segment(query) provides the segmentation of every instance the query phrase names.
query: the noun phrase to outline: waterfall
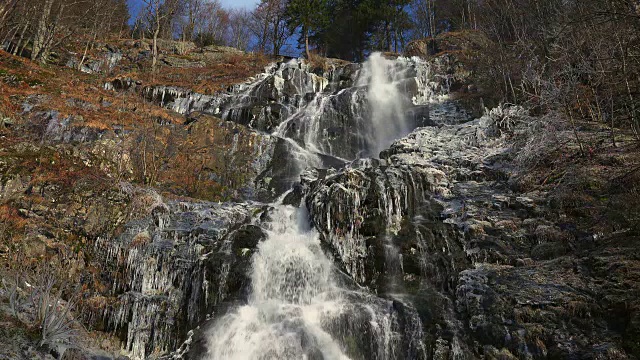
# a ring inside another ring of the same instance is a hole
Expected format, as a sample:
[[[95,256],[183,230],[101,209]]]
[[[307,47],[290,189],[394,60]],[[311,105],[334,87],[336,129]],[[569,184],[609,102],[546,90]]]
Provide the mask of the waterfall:
[[[326,359],[347,359],[339,344],[322,326],[325,322],[335,318],[342,312],[344,300],[332,276],[332,264],[321,250],[317,232],[309,228],[307,217],[303,210],[283,205],[276,205],[268,235],[268,239],[259,245],[258,252],[253,259],[251,275],[252,283],[252,292],[247,304],[221,319],[211,332],[209,342],[211,359],[294,359],[313,358],[317,354]]]
[[[163,86],[145,88],[145,98],[182,114],[197,112],[207,113],[283,138],[290,138],[309,151],[342,159],[351,160],[366,157],[376,157],[396,139],[408,134],[411,130],[428,122],[431,113],[442,116],[431,110],[431,104],[443,99],[443,84],[432,76],[429,63],[417,58],[406,58],[388,59],[374,52],[364,64],[344,64],[321,73],[299,59],[266,67],[265,72],[241,84],[234,85],[226,92],[214,95],[197,94],[189,90]],[[114,87],[118,84],[106,84]]]
[[[373,53],[364,64],[362,74],[359,80],[359,85],[365,85],[368,89],[367,93],[371,117],[368,129],[364,129],[367,135],[368,153],[376,158],[380,151],[389,147],[393,141],[409,133],[412,128],[405,113],[410,104],[410,98],[398,87],[405,78],[408,68],[402,63],[384,58],[380,53]]]
[[[334,360],[362,358],[381,360],[408,358],[422,359],[426,357],[422,340],[423,335],[421,322],[415,311],[398,299],[383,299],[338,280],[342,277],[321,248],[318,232],[310,226],[306,209],[281,204],[283,196],[274,206],[267,232],[268,238],[258,246],[258,252],[254,255],[250,274],[252,283],[251,292],[246,304],[219,319],[206,335],[208,352],[206,359],[244,360],[249,359],[319,359]],[[410,345],[402,349],[403,341]]]
[[[421,321],[414,309],[397,297],[385,298],[377,296],[358,286],[336,267],[323,251],[318,231],[310,225],[309,215],[304,205],[299,208],[283,204],[286,194],[275,202],[265,229],[267,236],[253,256],[250,270],[251,288],[246,304],[239,306],[217,320],[206,333],[207,359],[377,359],[426,358]],[[324,92],[313,85],[314,95],[274,129],[273,135],[287,140],[291,154],[290,158],[297,177],[308,167],[319,167],[322,163],[319,156],[354,158],[377,154],[395,139],[405,135],[415,127],[405,113],[412,105],[412,97],[418,93],[416,60],[387,60],[380,54],[373,54],[359,72],[355,86],[334,92]],[[400,276],[402,266],[398,251],[389,242],[389,257],[397,268],[391,276]],[[350,123],[343,130],[351,133],[345,138],[349,149],[335,139],[346,134],[331,129],[339,122]],[[295,73],[301,64],[295,61],[281,68],[282,75]],[[273,80],[279,92],[284,86],[282,82]],[[303,83],[295,83],[296,92],[304,89]],[[234,114],[234,109],[227,109],[226,114]],[[260,87],[254,84],[250,91]]]
[[[420,124],[419,117],[424,115],[424,109],[435,97],[434,83],[429,82],[430,74],[429,66],[423,61],[417,58],[401,58],[393,60],[387,59],[379,53],[373,53],[361,67],[351,85],[335,91],[336,78],[331,81],[320,81],[314,77],[305,90],[305,97],[313,95],[310,100],[296,102],[297,106],[289,106],[285,113],[290,115],[275,128],[274,135],[291,138],[310,151],[343,159],[352,160],[365,157],[377,157],[381,150],[388,148],[394,140],[406,135]],[[282,66],[285,70],[294,67],[306,66],[295,60]],[[287,87],[298,89],[298,85],[292,84]],[[280,71],[291,76],[292,71]]]
[[[246,182],[245,202],[224,204],[167,202],[166,206],[157,206],[149,217],[129,224],[118,240],[99,242],[108,264],[128,264],[123,274],[113,265],[115,303],[103,313],[109,330],[126,333],[126,350],[134,360],[176,349],[176,342],[188,338],[173,356],[197,359],[369,359],[374,360],[425,359],[434,352],[433,337],[442,327],[426,304],[434,299],[421,274],[435,262],[421,263],[423,256],[435,257],[430,237],[413,244],[411,215],[426,201],[425,196],[445,186],[444,173],[420,165],[425,160],[410,156],[396,164],[401,155],[389,157],[397,144],[380,152],[418,126],[448,124],[452,118],[463,118],[452,103],[437,103],[446,97],[445,78],[431,73],[430,63],[417,58],[389,59],[374,53],[364,64],[348,64],[327,58],[328,66],[320,70],[301,60],[272,64],[264,72],[215,95],[198,94],[188,89],[155,85],[141,89],[146,99],[183,114],[198,112],[223,118],[229,155],[254,158]],[[106,88],[130,88],[134,82],[107,82]],[[254,130],[249,141],[242,142],[239,126]],[[188,123],[204,121],[209,117],[192,114]],[[435,272],[434,276],[444,284],[446,275]],[[442,343],[451,341],[445,328]]]

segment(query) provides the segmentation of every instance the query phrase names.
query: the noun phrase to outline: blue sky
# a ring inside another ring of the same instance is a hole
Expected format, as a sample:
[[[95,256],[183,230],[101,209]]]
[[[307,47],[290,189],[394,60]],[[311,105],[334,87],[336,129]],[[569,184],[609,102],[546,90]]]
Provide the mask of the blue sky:
[[[238,7],[252,8],[260,1],[256,0],[221,0],[222,5],[227,8],[240,8]]]
[[[220,0],[221,4],[226,8],[246,8],[250,9],[254,7],[260,0]],[[130,10],[133,19],[135,17],[142,3],[142,0],[127,0]]]

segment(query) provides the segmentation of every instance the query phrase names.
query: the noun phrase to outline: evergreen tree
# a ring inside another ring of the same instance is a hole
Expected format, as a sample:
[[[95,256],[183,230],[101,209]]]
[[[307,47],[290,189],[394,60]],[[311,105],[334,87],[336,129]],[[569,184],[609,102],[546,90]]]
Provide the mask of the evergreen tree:
[[[305,53],[308,59],[310,56],[310,37],[317,32],[320,31],[330,23],[327,10],[328,8],[328,0],[290,0],[287,5],[286,12],[287,23],[292,34],[299,28],[301,32],[301,40],[304,43]]]
[[[287,4],[287,24],[291,30],[300,29],[301,33],[300,43],[304,43],[305,51],[308,58],[310,44],[314,44],[317,48],[322,50],[326,56],[335,57],[351,60],[363,60],[371,50],[381,50],[398,51],[404,42],[404,37],[403,33],[409,24],[409,17],[405,9],[412,0],[289,0]]]

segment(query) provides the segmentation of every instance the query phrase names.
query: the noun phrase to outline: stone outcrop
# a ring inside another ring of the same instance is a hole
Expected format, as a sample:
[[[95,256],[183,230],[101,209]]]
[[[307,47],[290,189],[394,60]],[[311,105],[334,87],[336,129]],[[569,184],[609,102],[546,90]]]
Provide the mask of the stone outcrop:
[[[219,116],[226,120],[230,120],[262,131],[273,131],[284,120],[305,102],[305,96],[322,91],[328,83],[327,79],[307,71],[300,64],[289,64],[273,65],[267,68],[264,73],[260,74],[244,83],[235,85],[229,88],[227,92],[215,95],[208,95],[200,94],[184,88],[159,86],[142,88],[143,96],[148,100],[182,114],[187,114],[196,111]]]
[[[284,191],[295,181],[289,179],[285,188],[275,185],[281,178],[273,174],[272,168],[278,160],[283,165],[282,158],[271,160],[279,141],[276,137],[250,130],[241,124],[223,121],[217,117],[193,112],[182,125],[157,118],[139,129],[117,124],[107,128],[88,126],[81,115],[61,115],[57,110],[42,110],[42,99],[36,96],[28,96],[23,103],[23,116],[29,120],[26,125],[30,134],[43,143],[51,145],[65,144],[79,154],[83,151],[93,155],[91,163],[113,176],[130,181],[142,174],[145,154],[152,152],[164,166],[153,174],[158,185],[181,195],[187,195],[212,200],[222,193],[223,198],[270,200]],[[135,81],[125,78],[119,78],[107,83],[123,91],[140,86]],[[66,104],[82,110],[98,111],[92,105],[73,98]],[[271,185],[263,181],[266,177],[276,179]],[[288,151],[280,151],[285,156],[290,156]],[[274,192],[276,186],[280,192]]]
[[[259,227],[251,224],[252,217],[263,210],[261,205],[218,205],[203,203],[172,202],[164,203],[158,194],[148,193],[150,216],[128,223],[121,235],[114,239],[104,238],[97,241],[96,250],[104,265],[101,276],[108,281],[109,292],[104,299],[107,307],[97,307],[92,320],[100,328],[121,334],[125,341],[124,349],[137,359],[147,358],[153,354],[167,353],[179,347],[178,341],[186,339],[187,333],[216,312],[216,306],[225,301],[241,300],[247,290],[250,259],[259,241],[264,235]]]
[[[613,244],[622,241],[614,238],[596,240],[597,235],[576,232],[548,207],[544,193],[522,193],[510,188],[508,179],[516,175],[509,139],[501,125],[507,118],[531,121],[521,109],[511,108],[505,111],[495,111],[470,123],[418,129],[383,152],[381,160],[359,160],[338,171],[311,171],[303,176],[307,207],[324,243],[345,271],[361,284],[382,294],[405,292],[419,311],[433,358],[446,354],[471,358],[483,356],[490,359],[543,358],[563,358],[592,355],[605,359],[624,358],[638,354],[632,338],[638,331],[637,300],[631,300],[640,288],[632,276],[626,282],[629,291],[616,292],[623,277],[638,266],[637,260]]]
[[[123,53],[118,49],[110,47],[105,47],[103,56],[95,58],[87,58],[80,66],[81,57],[79,58],[71,56],[65,65],[71,68],[77,69],[85,73],[91,74],[98,73],[111,73],[115,68],[123,59]]]

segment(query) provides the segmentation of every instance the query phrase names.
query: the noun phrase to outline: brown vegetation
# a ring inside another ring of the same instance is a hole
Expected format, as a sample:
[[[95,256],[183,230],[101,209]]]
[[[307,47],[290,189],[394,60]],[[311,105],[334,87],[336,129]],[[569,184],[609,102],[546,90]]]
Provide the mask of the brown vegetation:
[[[142,101],[136,94],[118,94],[103,89],[104,79],[100,76],[83,74],[71,69],[55,67],[43,68],[26,59],[10,55],[4,51],[0,50],[0,91],[3,95],[3,112],[5,116],[21,117],[22,105],[28,96],[43,95],[36,107],[43,110],[57,110],[62,117],[72,115],[81,116],[83,120],[79,125],[103,130],[116,125],[132,126],[145,123],[148,115],[160,117],[169,122],[182,122],[181,117],[161,108],[154,108],[151,113],[138,110],[141,105]],[[78,102],[83,105],[77,107]]]
[[[159,85],[174,86],[189,89],[196,92],[210,95],[225,90],[230,86],[244,81],[248,78],[263,71],[265,67],[273,60],[270,58],[261,54],[240,54],[228,54],[218,60],[212,61],[207,61],[205,67],[189,68],[163,67],[159,73],[154,74],[144,71],[137,71],[119,74],[119,76],[127,76],[136,79],[142,80],[145,84],[152,85]]]

